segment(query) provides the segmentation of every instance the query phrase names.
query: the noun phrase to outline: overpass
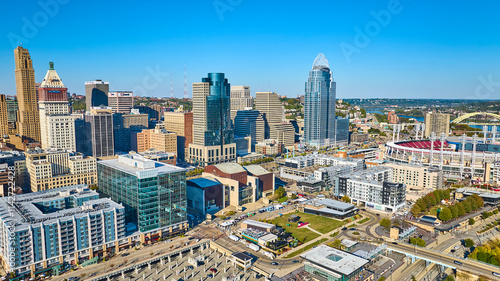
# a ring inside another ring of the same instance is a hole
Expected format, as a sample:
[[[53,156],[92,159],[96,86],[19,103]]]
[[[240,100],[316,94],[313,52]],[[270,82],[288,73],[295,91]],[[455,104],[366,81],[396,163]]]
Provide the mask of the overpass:
[[[426,263],[433,263],[456,270],[465,271],[477,275],[482,275],[490,278],[494,277],[493,272],[500,273],[500,267],[474,260],[460,258],[448,255],[441,252],[405,243],[398,242],[397,244],[388,244],[387,250],[397,252],[404,254],[412,260],[412,262],[418,259],[426,260]]]

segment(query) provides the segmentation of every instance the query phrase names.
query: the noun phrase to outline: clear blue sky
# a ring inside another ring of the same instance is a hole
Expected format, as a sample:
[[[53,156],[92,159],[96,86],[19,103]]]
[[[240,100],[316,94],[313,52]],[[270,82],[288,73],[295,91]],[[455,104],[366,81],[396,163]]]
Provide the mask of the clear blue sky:
[[[249,85],[252,91],[275,91],[282,95],[296,96],[304,93],[304,83],[316,55],[321,52],[328,58],[337,84],[337,97],[342,98],[358,97],[459,98],[500,98],[500,92],[500,2],[492,0],[459,3],[455,1],[419,1],[401,0],[398,5],[390,1],[341,1],[337,0],[311,1],[212,0],[202,1],[111,1],[41,0],[42,3],[65,3],[50,6],[48,12],[35,1],[3,1],[0,20],[0,93],[15,94],[14,60],[13,51],[19,39],[30,52],[34,63],[37,83],[43,79],[50,61],[54,61],[56,69],[70,91],[83,94],[85,81],[100,79],[110,81],[110,90],[129,90],[136,89],[136,93],[152,96],[170,96],[170,78],[165,73],[172,73],[175,97],[182,97],[184,85],[184,63],[187,62],[188,88],[191,94],[191,83],[198,82],[209,72],[224,72],[232,85]],[[384,15],[390,14],[390,19],[374,25],[374,14],[382,10]],[[367,29],[369,42],[356,41],[357,30]],[[481,88],[480,76],[487,80],[490,75],[494,86]],[[153,71],[158,67],[161,73],[156,79],[150,79],[148,68]],[[29,30],[31,23],[37,30]],[[354,52],[349,57],[345,50]]]

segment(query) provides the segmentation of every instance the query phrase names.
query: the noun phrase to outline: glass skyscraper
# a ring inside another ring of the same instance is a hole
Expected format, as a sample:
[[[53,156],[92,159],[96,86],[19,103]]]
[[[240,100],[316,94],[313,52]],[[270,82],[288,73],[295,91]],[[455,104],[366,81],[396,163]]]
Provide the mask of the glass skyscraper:
[[[328,62],[324,55],[321,52],[316,58],[310,71],[308,80],[305,84],[305,104],[304,111],[305,115],[304,122],[304,140],[306,144],[317,148],[333,146],[336,144],[335,137],[335,114],[336,92],[336,84],[333,80],[332,74],[330,70]]]
[[[187,227],[186,194],[186,170],[178,167],[147,159],[139,155],[123,155],[111,160],[98,161],[98,173],[99,191],[108,196],[114,201],[121,203],[125,206],[125,221],[136,224],[140,232],[147,232],[161,228],[172,227],[176,229],[181,229]]]
[[[207,78],[202,78],[202,82],[193,83],[193,143],[189,144],[188,157],[189,162],[202,166],[235,160],[236,156],[236,146],[234,143],[234,135],[231,122],[230,85],[225,77],[224,73],[209,73]]]

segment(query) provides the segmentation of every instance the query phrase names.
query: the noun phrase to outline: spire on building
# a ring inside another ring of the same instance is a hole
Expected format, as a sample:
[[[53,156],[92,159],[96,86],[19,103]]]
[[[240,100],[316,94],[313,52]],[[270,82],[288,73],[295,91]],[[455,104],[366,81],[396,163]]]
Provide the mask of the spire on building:
[[[171,98],[174,98],[173,89],[172,74],[171,77]]]
[[[40,87],[49,88],[47,87],[54,88],[65,88],[65,87],[62,81],[58,75],[54,68],[54,64],[53,62],[49,62],[49,69],[46,74],[40,86]]]

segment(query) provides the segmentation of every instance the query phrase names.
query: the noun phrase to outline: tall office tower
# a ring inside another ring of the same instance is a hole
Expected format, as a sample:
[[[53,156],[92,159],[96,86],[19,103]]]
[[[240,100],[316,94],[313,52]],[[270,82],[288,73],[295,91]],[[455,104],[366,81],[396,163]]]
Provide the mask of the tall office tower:
[[[234,120],[234,134],[241,137],[251,136],[252,152],[255,148],[256,143],[264,141],[265,137],[265,122],[264,118],[261,113],[257,110],[239,110]]]
[[[15,71],[18,106],[19,108],[17,122],[18,134],[22,137],[26,138],[30,142],[38,142],[41,140],[40,131],[40,124],[36,93],[35,84],[35,76],[31,58],[28,50],[19,46],[14,50],[15,56],[15,63],[16,67]]]
[[[133,99],[133,92],[131,91],[116,91],[114,92],[109,92],[108,95],[108,106],[112,108],[113,113],[129,113],[131,109],[132,109],[134,104]]]
[[[39,95],[39,106],[41,134],[42,149],[52,148],[65,149],[76,151],[75,128],[75,118],[69,114],[69,103],[67,99],[67,90],[54,68],[53,62],[49,62],[49,68],[43,81],[38,89]]]
[[[255,105],[255,109],[259,111],[263,115],[266,122],[265,136],[266,140],[270,138],[271,134],[275,135],[275,132],[271,132],[271,124],[277,124],[282,123],[283,119],[283,112],[284,112],[282,104],[278,96],[275,92],[256,92]]]
[[[14,97],[6,97],[7,114],[8,126],[8,133],[9,135],[13,135],[18,134],[16,125],[17,121],[17,116],[18,106],[17,99]]]
[[[349,141],[349,118],[345,118],[337,117],[335,121],[336,123],[335,136],[336,134],[336,144],[340,146],[343,145],[347,145]]]
[[[254,107],[253,106],[253,99],[250,94],[250,87],[248,86],[231,86],[230,98],[231,102],[231,119],[233,122],[236,115],[239,110],[243,110]]]
[[[308,80],[305,84],[304,129],[304,139],[306,144],[317,148],[335,146],[335,115],[336,83],[333,79],[332,73],[330,70],[328,62],[324,55],[321,52],[314,61]]]
[[[428,137],[434,132],[437,136],[441,135],[441,133],[445,133],[446,137],[447,136],[449,135],[450,127],[450,115],[448,114],[430,112],[425,114],[425,136]]]
[[[177,153],[179,161],[185,161],[186,153],[190,143],[193,143],[193,112],[164,112],[164,125],[166,130],[172,132],[176,133],[177,137]]]
[[[5,95],[0,95],[0,137],[2,137],[9,134],[8,123],[8,119],[7,100]]]
[[[137,154],[131,155],[120,155],[117,159],[98,161],[97,170],[99,185],[99,190],[104,196],[109,197],[114,201],[123,203],[126,209],[126,221],[137,225],[140,232],[148,232],[160,228],[169,236],[187,230],[188,226],[186,209],[187,205],[186,190],[186,170],[178,167],[147,159]]]
[[[114,147],[113,124],[113,119],[112,108],[103,106],[101,107],[94,107],[84,115],[87,144],[85,151],[85,154],[95,157],[105,157],[114,155]]]
[[[107,82],[97,79],[98,80],[85,82],[86,107],[86,111],[90,111],[92,107],[104,106],[108,106],[108,102],[109,82]]]
[[[128,153],[131,149],[131,144],[132,140],[131,137],[133,132],[141,131],[148,128],[149,119],[147,114],[139,114],[137,109],[133,109],[133,114],[125,114],[117,113],[113,114],[113,128],[115,151],[127,152]]]
[[[209,73],[207,78],[203,78],[201,83],[193,83],[193,143],[189,144],[188,155],[189,162],[199,165],[206,165],[223,162],[232,161],[236,159],[236,145],[234,142],[233,130],[231,129],[230,110],[230,85],[225,77],[223,73]]]

